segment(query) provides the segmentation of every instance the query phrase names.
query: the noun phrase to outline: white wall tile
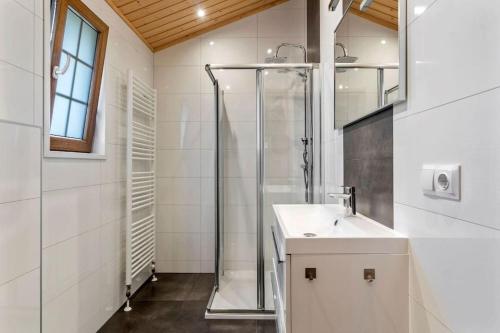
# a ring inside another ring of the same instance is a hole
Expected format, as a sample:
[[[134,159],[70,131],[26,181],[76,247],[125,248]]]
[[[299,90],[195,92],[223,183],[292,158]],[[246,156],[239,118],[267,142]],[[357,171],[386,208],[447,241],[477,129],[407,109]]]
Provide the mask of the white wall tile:
[[[74,187],[96,185],[101,183],[101,160],[95,160],[61,159],[47,158],[44,160],[43,175],[43,191]]]
[[[158,272],[179,273],[199,273],[201,269],[201,261],[181,261],[183,260],[176,261],[172,261],[158,260],[156,265]]]
[[[158,178],[157,183],[158,204],[168,204],[183,205],[200,204],[200,186],[201,186],[199,178]]]
[[[5,283],[27,272],[39,267],[40,263],[40,198],[21,201],[10,203],[0,204],[0,261],[2,264],[0,267],[0,285]]]
[[[72,287],[77,286],[88,276],[93,273],[97,272],[100,266],[100,237],[98,228],[44,249],[42,261],[43,259],[42,273],[43,271],[42,288],[43,301],[44,307],[48,303],[59,298],[60,295]]]
[[[158,205],[157,210],[157,214],[158,214],[156,231],[159,233],[170,232],[200,232],[201,208],[199,205]]]
[[[201,164],[201,177],[206,178],[211,178],[215,177],[215,151],[211,150],[201,150],[200,154]]]
[[[121,145],[108,144],[106,147],[106,154],[107,158],[101,163],[101,181],[104,183],[109,183],[122,181],[126,181],[126,147]]]
[[[179,93],[183,94],[196,93],[200,93],[200,75],[201,73],[200,66],[182,66],[178,67],[172,66],[167,67],[156,67],[155,83],[155,87],[160,94],[167,93]]]
[[[230,24],[215,30],[207,33],[202,36],[202,38],[207,39],[230,38],[242,38],[257,37],[257,16],[253,15],[242,19]]]
[[[493,6],[490,1],[482,0],[469,7],[455,1],[438,1],[408,27],[408,38],[410,45],[408,49],[408,59],[409,105],[411,112],[415,112],[453,101],[500,85],[500,68],[497,61],[500,56],[500,48],[494,46],[500,37],[500,23],[497,19],[500,15],[500,6]],[[481,53],[481,59],[475,66],[463,66],[476,56]]]
[[[43,232],[42,245],[44,248],[100,226],[101,220],[100,214],[101,206],[101,196],[100,185],[87,187],[75,188],[45,192],[43,198]]]
[[[173,46],[158,52],[154,56],[154,67],[167,66],[201,66],[202,64],[200,60],[201,51],[200,44],[201,42],[199,38],[195,38]]]
[[[201,239],[199,233],[159,233],[157,236],[157,257],[158,261],[200,261],[201,252],[200,254]]]
[[[6,284],[0,285],[0,332],[14,332],[25,333],[40,332],[40,270],[36,269]]]
[[[193,149],[200,148],[200,123],[196,122],[163,122],[158,124],[158,149]]]
[[[96,332],[104,322],[104,317],[100,311],[101,297],[103,290],[101,286],[102,281],[100,271],[96,271],[83,280],[66,291],[57,298],[43,305],[44,309],[42,323],[43,321],[44,332]]]
[[[35,17],[34,22],[34,66],[33,70],[35,74],[39,76],[43,76],[43,61],[44,57],[43,54],[44,50],[43,45],[43,19],[39,18],[40,17]],[[36,0],[37,3],[43,1]]]
[[[126,216],[126,182],[118,182],[118,183],[102,184],[101,187],[101,201],[106,204],[101,204],[101,222],[106,223],[120,219]]]
[[[3,45],[0,49],[0,59],[31,72],[32,72],[34,63],[33,59],[34,49],[34,16],[29,10],[12,0],[0,0],[0,45]],[[13,33],[12,27],[16,28],[15,33]]]
[[[158,158],[158,169],[157,173],[158,177],[182,177],[187,178],[200,177],[200,170],[201,166],[200,155],[200,150],[160,150],[157,152]]]
[[[500,89],[495,89],[457,102],[395,121],[394,126],[394,176],[397,181],[394,196],[396,202],[404,203],[472,222],[500,229],[500,221],[491,217],[500,214],[498,195],[498,179],[496,172],[500,166],[500,139],[495,135],[500,117],[496,107],[500,102]],[[443,200],[423,195],[420,184],[420,172],[422,164],[436,164],[458,163],[462,165],[462,182],[461,187],[462,197],[460,201]],[[443,130],[442,124],[453,122]]]
[[[227,63],[255,63],[257,60],[257,38],[219,38],[217,39],[202,39],[201,44],[201,64]]]
[[[177,121],[181,122],[200,121],[200,98],[198,94],[162,94],[158,96],[158,107],[157,111],[158,115],[158,121],[162,122],[165,121]]]
[[[34,95],[34,74],[9,64],[0,61],[0,119],[27,124],[33,124],[33,119],[34,115],[33,111]]]
[[[2,185],[0,189],[0,203],[32,198],[40,197],[40,165],[41,143],[41,132],[39,128],[2,123],[0,123],[0,155],[3,162],[0,165],[0,182]]]
[[[417,303],[414,299],[410,297],[410,332],[413,333],[450,333],[452,332],[435,317],[430,313],[426,311],[424,307]]]
[[[497,264],[500,260],[500,231],[488,228],[404,205],[395,204],[395,229],[409,237],[412,260],[410,267],[410,295],[454,332],[497,332],[500,324],[496,309],[500,298],[500,281],[497,275]]]
[[[258,33],[259,37],[286,37],[291,36],[296,37],[305,36],[306,31],[305,12],[303,9],[291,8],[285,8],[275,7],[258,14]],[[293,25],[289,23],[293,21]]]

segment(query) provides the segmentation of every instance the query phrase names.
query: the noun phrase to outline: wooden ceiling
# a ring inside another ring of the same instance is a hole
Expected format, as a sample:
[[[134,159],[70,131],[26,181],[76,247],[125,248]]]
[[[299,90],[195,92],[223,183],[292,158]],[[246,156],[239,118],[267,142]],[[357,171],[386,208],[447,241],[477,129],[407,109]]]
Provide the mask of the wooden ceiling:
[[[194,37],[280,4],[289,0],[105,0],[109,4],[148,46],[151,50],[155,52]],[[199,18],[198,13],[200,9],[205,12],[205,16]]]
[[[364,11],[359,10],[362,0],[354,0],[349,10],[351,12],[356,15],[366,19],[380,25],[384,26],[393,30],[398,30],[398,0],[374,0],[370,6]]]

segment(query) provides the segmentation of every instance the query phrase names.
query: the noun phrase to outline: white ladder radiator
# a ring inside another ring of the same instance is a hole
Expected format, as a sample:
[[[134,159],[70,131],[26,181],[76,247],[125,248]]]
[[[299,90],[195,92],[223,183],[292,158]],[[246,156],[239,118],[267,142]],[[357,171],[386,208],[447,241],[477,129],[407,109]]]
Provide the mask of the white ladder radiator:
[[[155,211],[156,193],[155,179],[156,175],[156,104],[157,92],[138,78],[130,70],[128,80],[127,99],[127,193],[126,204],[127,208],[126,225],[126,270],[127,304],[123,311],[131,311],[130,298],[134,279],[149,266],[152,273],[152,282],[156,281],[155,271],[156,229],[155,231],[156,217]]]

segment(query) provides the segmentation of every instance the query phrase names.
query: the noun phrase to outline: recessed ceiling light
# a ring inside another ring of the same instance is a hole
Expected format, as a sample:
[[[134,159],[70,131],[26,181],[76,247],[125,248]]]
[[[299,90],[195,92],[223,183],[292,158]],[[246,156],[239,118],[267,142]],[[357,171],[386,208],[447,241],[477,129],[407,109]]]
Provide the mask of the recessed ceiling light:
[[[206,14],[206,12],[202,9],[198,9],[197,14],[198,18],[199,16],[200,18],[205,16]]]
[[[268,75],[269,73],[270,72],[266,71],[265,70],[264,75]]]
[[[338,87],[340,91],[341,90],[344,88],[343,85],[339,85]]]
[[[354,68],[354,71],[358,71],[360,69],[358,68]]]
[[[214,41],[210,41],[209,44],[211,46],[212,46],[216,43]]]
[[[230,85],[226,85],[225,89],[226,87],[226,90],[230,90],[231,88],[231,86]]]
[[[385,40],[381,40],[381,44],[384,45],[388,42],[384,39]]]
[[[273,50],[270,48],[268,49],[267,50],[267,54],[271,54]]]

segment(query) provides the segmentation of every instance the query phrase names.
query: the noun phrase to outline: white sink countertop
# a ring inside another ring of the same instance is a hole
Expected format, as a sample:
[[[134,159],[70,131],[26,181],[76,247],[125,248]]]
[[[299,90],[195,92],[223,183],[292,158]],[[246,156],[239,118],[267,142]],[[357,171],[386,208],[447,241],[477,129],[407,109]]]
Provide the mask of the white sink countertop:
[[[273,205],[277,221],[274,229],[277,245],[285,254],[323,254],[346,253],[355,254],[359,253],[368,254],[408,254],[408,241],[406,237],[385,226],[359,214],[351,217],[343,217],[344,208],[339,205],[309,205],[303,204],[301,205]],[[336,226],[334,220],[339,220]]]

